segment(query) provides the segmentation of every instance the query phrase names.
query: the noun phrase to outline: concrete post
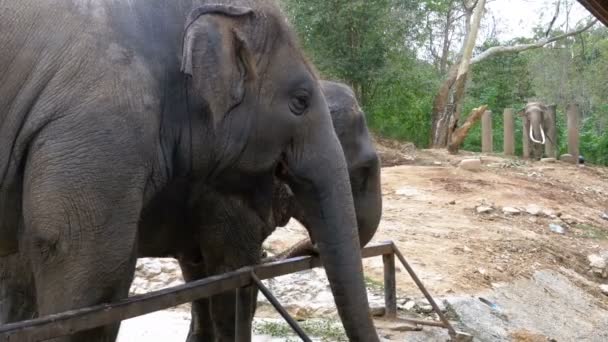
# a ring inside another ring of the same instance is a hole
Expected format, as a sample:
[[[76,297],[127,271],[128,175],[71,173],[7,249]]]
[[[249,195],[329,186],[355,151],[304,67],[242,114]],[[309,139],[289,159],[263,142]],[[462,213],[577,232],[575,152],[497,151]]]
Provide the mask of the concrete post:
[[[567,118],[568,140],[568,153],[573,156],[573,162],[578,165],[579,155],[579,129],[580,113],[578,104],[569,104],[567,107]]]
[[[546,133],[545,154],[548,158],[557,158],[557,150],[558,146],[557,141],[556,111],[556,105],[549,105],[547,112],[544,113],[544,120],[543,127]]]
[[[515,125],[514,110],[511,108],[506,108],[503,113],[504,119],[504,138],[503,151],[505,155],[511,155],[511,156],[515,154]]]
[[[492,112],[488,110],[483,113],[482,118],[482,153],[493,153],[492,118]]]
[[[528,131],[529,133],[529,125],[530,125],[525,115],[524,114],[522,121],[522,138],[523,154],[523,158],[525,159],[529,159],[530,157],[530,141]]]

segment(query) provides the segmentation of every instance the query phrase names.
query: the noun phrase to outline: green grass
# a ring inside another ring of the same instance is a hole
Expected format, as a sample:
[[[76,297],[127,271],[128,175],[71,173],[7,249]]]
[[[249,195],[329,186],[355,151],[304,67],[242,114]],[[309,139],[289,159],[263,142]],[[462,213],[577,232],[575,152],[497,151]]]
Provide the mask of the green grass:
[[[367,288],[372,290],[375,291],[384,291],[384,286],[383,282],[378,281],[370,277],[366,276],[364,277],[365,283]]]
[[[608,232],[607,232],[601,228],[586,224],[579,224],[574,227],[582,231],[582,237],[584,238],[602,240],[607,240],[608,238]]]
[[[315,319],[302,322],[299,323],[303,330],[311,337],[320,338],[323,342],[344,341],[348,341],[344,331],[340,322],[334,320],[320,319]],[[259,334],[268,335],[277,338],[285,338],[286,341],[291,342],[301,341],[300,340],[287,323],[282,321],[277,322],[273,321],[254,322],[254,333]]]

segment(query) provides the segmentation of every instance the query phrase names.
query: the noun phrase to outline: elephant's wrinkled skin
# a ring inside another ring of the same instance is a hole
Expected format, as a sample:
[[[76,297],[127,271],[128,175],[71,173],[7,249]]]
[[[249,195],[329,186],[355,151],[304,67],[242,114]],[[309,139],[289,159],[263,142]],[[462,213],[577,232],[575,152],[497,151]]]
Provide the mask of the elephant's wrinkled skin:
[[[0,263],[23,259],[19,274],[5,271],[11,267],[1,267],[1,294],[28,293],[23,298],[34,301],[39,316],[126,298],[137,255],[137,237],[152,232],[165,221],[179,229],[181,220],[195,214],[188,211],[192,188],[208,185],[224,194],[237,194],[246,200],[261,218],[268,216],[277,164],[308,219],[328,275],[341,318],[350,339],[358,341],[378,341],[367,306],[353,200],[343,152],[333,129],[326,103],[313,70],[302,55],[282,15],[266,0],[221,1],[220,6],[204,0],[136,0],[124,1],[104,0],[0,1],[0,211],[0,254],[7,255]],[[113,324],[53,341],[114,341],[119,324]],[[0,323],[24,319],[17,314],[31,315],[12,308],[21,304],[10,295],[1,299]],[[32,274],[34,283],[15,280],[26,273]]]
[[[530,158],[537,160],[542,158],[547,137],[545,131],[545,117],[548,110],[547,106],[539,102],[529,102],[522,112],[524,123],[524,137],[528,142],[530,154]]]
[[[184,225],[184,239],[176,235],[172,226],[168,225],[156,231],[156,235],[141,235],[139,242],[139,257],[177,256],[186,280],[193,280],[238,269],[242,267],[259,263],[262,250],[262,242],[274,231],[275,227],[285,225],[293,216],[306,225],[306,218],[287,186],[278,180],[273,188],[272,215],[261,219],[253,209],[247,206],[247,202],[237,196],[221,194],[213,189],[201,188],[194,190],[200,195],[190,205],[194,212],[204,212],[197,207],[206,208],[205,217],[194,217]],[[380,180],[380,162],[369,133],[365,118],[351,89],[343,84],[325,81],[320,82],[329,107],[334,127],[339,138],[347,161],[362,246],[372,238],[379,224],[382,208]],[[211,298],[193,303],[191,329],[188,341],[233,341],[235,329],[235,293],[231,291]],[[257,289],[249,286],[239,292],[243,309],[240,319],[239,330],[250,330],[256,303]],[[277,257],[282,258],[302,255],[312,251],[312,245],[307,238]]]

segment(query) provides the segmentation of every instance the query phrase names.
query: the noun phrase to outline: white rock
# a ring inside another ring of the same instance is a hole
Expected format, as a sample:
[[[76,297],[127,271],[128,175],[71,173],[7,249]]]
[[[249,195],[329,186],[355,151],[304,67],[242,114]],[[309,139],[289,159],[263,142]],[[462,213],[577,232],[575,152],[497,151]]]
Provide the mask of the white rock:
[[[607,267],[608,260],[601,255],[595,254],[590,254],[592,255],[588,255],[588,258],[590,267],[603,270]]]
[[[403,309],[406,311],[411,311],[416,305],[415,301],[411,300],[410,300],[403,305]]]
[[[495,211],[493,210],[495,209],[490,206],[481,205],[476,208],[477,213],[480,214],[491,213],[489,212]]]
[[[472,171],[478,171],[480,170],[482,165],[480,159],[465,159],[460,162],[459,167],[462,169]]]
[[[406,187],[404,188],[397,189],[395,193],[397,194],[397,195],[410,197],[415,196],[419,194],[419,192],[417,189],[413,188]]]
[[[518,215],[522,212],[518,209],[513,207],[503,207],[502,210],[504,214],[509,215]]]
[[[608,296],[608,284],[603,284],[599,286],[602,293]]]
[[[529,215],[536,216],[540,215],[542,211],[542,208],[534,204],[530,205],[526,208],[526,211]]]

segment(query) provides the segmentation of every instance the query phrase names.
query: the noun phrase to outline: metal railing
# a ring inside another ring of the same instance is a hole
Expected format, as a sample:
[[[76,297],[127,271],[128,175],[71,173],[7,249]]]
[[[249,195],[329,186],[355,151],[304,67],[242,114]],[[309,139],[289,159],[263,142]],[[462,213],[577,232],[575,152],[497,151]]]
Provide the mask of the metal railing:
[[[0,341],[7,342],[39,341],[73,334],[77,332],[102,326],[166,309],[231,290],[236,290],[237,297],[239,288],[252,285],[257,286],[264,295],[303,341],[310,341],[297,322],[293,319],[260,280],[268,279],[322,266],[319,257],[305,256],[249,267],[165,289],[131,297],[111,304],[104,304],[65,312],[20,322],[0,325]],[[415,324],[446,328],[453,341],[462,341],[469,340],[469,336],[455,330],[393,242],[385,242],[362,249],[362,258],[382,256],[384,264],[384,285],[386,313],[387,318],[397,319],[397,306],[395,260],[396,256],[422,292],[441,321],[422,320],[405,318],[400,320]],[[252,331],[236,331],[238,340],[248,340]],[[237,299],[237,311],[239,310]]]

